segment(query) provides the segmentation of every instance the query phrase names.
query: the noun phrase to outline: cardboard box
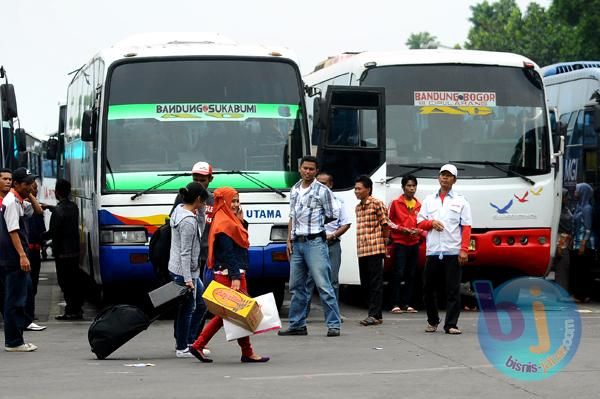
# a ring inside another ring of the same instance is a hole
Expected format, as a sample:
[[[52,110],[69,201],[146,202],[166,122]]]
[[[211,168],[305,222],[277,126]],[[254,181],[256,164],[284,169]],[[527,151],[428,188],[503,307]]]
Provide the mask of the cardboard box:
[[[204,291],[203,298],[209,311],[242,327],[254,332],[260,323],[263,316],[258,304],[255,300],[243,294],[213,280]]]

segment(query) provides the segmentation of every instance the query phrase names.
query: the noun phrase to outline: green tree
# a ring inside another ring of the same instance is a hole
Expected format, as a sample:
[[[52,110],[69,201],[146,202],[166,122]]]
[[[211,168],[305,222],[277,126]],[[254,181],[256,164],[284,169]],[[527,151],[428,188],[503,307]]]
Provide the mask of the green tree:
[[[439,44],[436,37],[431,35],[429,32],[421,32],[417,33],[412,33],[409,37],[405,43],[409,49],[416,49],[437,48]]]
[[[566,34],[565,42],[561,50],[561,58],[564,60],[600,60],[600,42],[598,39],[600,36],[600,0],[554,0],[548,11],[552,17],[560,26],[561,34]]]

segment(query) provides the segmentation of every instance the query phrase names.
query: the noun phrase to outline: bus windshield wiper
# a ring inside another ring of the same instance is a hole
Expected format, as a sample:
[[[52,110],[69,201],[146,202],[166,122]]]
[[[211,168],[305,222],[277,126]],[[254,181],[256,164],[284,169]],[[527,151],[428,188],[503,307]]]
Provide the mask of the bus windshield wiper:
[[[511,169],[506,168],[502,166],[500,162],[484,161],[449,161],[450,163],[454,163],[472,165],[484,165],[491,166],[510,175],[521,178],[527,182],[531,185],[535,185],[535,181],[534,181],[526,176]]]
[[[168,176],[170,177],[150,187],[131,196],[131,200],[134,200],[139,197],[164,185],[180,177],[185,176],[191,176],[191,173],[187,172],[181,172],[183,173],[167,174],[160,174],[157,176]]]
[[[256,172],[249,172],[238,170],[233,170],[229,171],[217,171],[213,174],[238,174],[243,177],[262,188],[266,188],[276,193],[282,197],[282,198],[286,198],[286,194],[282,192],[282,191],[278,189],[273,187],[267,183],[251,175],[259,174]]]
[[[436,166],[415,165],[409,164],[401,164],[396,166],[412,168],[414,168],[410,170],[401,174],[399,174],[389,177],[386,179],[386,183],[397,178],[403,177],[422,170],[437,170],[440,168]]]

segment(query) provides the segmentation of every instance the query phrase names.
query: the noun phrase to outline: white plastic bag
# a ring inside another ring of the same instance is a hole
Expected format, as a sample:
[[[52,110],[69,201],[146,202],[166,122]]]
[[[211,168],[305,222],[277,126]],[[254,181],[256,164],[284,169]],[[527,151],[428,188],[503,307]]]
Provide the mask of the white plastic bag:
[[[281,328],[281,323],[275,300],[273,293],[269,293],[254,298],[257,302],[263,315],[263,318],[254,333],[231,322],[223,318],[223,324],[226,336],[226,340],[229,341],[252,335],[263,333],[269,331],[276,330]]]

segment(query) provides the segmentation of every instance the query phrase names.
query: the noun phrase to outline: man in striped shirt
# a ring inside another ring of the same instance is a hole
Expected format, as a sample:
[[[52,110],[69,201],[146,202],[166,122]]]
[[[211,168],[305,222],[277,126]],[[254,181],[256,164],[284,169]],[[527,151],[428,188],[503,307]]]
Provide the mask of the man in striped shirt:
[[[355,183],[355,196],[361,201],[356,205],[357,247],[357,253],[359,261],[359,268],[361,283],[363,287],[363,291],[367,292],[368,302],[368,317],[359,323],[365,326],[377,325],[382,323],[383,270],[383,262],[386,251],[386,243],[389,233],[388,227],[389,223],[387,209],[384,203],[372,196],[372,180],[367,176],[360,176]]]
[[[322,302],[328,329],[327,336],[339,336],[341,320],[336,296],[331,281],[331,268],[326,239],[325,224],[337,218],[337,211],[334,205],[334,197],[328,187],[318,182],[315,177],[318,172],[318,163],[316,158],[312,156],[306,156],[302,158],[299,170],[302,179],[292,187],[290,194],[290,220],[288,224],[288,231],[287,250],[290,261],[290,273],[289,288],[292,296],[289,311],[289,329],[278,332],[278,335],[307,335],[306,322],[306,310],[309,299],[306,288],[308,273],[312,276],[317,287]]]

